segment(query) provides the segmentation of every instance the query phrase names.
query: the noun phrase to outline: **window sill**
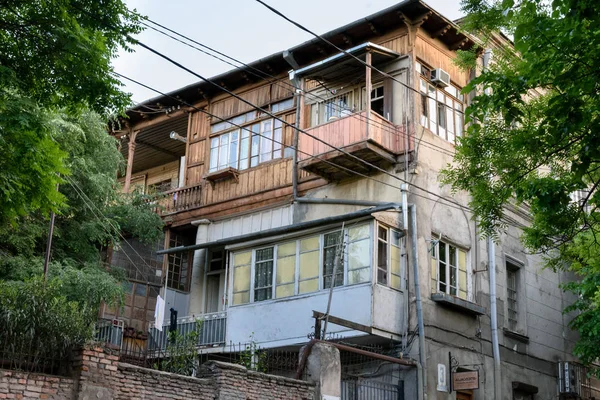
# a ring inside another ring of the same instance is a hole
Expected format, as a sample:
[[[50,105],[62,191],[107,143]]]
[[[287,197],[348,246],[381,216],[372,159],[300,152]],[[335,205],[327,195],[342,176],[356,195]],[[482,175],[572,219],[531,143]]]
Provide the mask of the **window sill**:
[[[466,300],[450,295],[443,293],[433,293],[431,296],[431,300],[442,305],[468,313],[477,316],[486,314],[486,309],[476,304]]]
[[[507,328],[503,328],[504,335],[511,338],[527,344],[528,342],[529,344],[529,338],[528,336],[518,332],[511,330]]]
[[[237,183],[239,174],[239,170],[230,167],[210,173],[203,178],[214,186],[214,183],[221,180],[229,179],[233,178]]]

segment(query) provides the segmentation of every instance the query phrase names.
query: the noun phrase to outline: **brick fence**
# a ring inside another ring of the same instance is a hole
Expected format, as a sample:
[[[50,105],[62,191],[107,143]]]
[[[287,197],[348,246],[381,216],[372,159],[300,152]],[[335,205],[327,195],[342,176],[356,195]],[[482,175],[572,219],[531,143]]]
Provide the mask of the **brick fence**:
[[[315,400],[315,388],[313,384],[293,379],[269,375],[248,370],[244,366],[214,361],[203,364],[198,378],[189,377],[153,370],[119,362],[119,356],[101,348],[86,349],[77,357],[73,366],[77,376],[73,379],[37,374],[0,370],[0,399],[18,399],[22,400],[39,399],[63,400],[120,399],[158,399],[204,399],[261,400],[265,399],[284,400]]]

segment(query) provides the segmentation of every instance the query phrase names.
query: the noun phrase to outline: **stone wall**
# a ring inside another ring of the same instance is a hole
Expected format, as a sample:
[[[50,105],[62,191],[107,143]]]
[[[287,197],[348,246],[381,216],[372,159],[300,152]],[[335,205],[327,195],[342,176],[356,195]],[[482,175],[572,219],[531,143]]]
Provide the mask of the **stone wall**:
[[[307,382],[250,371],[243,366],[213,361],[202,365],[198,379],[154,370],[119,362],[118,354],[101,348],[85,349],[76,356],[73,366],[75,373],[75,379],[37,374],[0,370],[0,399],[9,399],[30,400],[35,399],[68,400],[111,399],[122,400],[154,399],[158,400],[169,399],[261,400],[265,399],[282,400],[315,400],[315,386]]]
[[[0,399],[14,399],[27,400],[38,399],[61,400],[72,400],[74,391],[74,380],[70,378],[53,376],[47,375],[4,370],[0,370]]]

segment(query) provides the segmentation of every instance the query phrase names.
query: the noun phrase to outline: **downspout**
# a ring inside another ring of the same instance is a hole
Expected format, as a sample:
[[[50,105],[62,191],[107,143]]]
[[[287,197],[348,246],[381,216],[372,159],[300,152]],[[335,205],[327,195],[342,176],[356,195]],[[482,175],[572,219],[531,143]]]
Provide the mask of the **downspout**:
[[[303,79],[297,77],[294,71],[300,68],[299,64],[295,60],[292,52],[288,50],[285,50],[282,55],[284,59],[293,69],[289,72],[289,78],[296,90],[297,100],[296,108],[295,127],[292,140],[293,152],[292,187],[293,185],[293,200],[297,199],[298,191],[298,170],[297,166],[298,158],[298,144],[300,117],[302,110],[302,104],[304,100],[302,83]]]
[[[494,398],[497,400],[502,400],[501,379],[501,364],[499,346],[497,320],[496,278],[495,247],[492,237],[489,234],[487,239],[488,253],[488,264],[490,292],[490,321],[494,367]],[[483,58],[483,70],[485,71],[488,67],[492,54],[491,49],[486,49]],[[489,90],[485,89],[485,94],[489,94]]]
[[[418,250],[417,242],[418,238],[417,232],[416,205],[414,204],[409,205],[411,212],[411,236],[413,271],[416,302],[416,309],[418,324],[419,348],[419,360],[421,367],[422,399],[427,400],[427,373],[425,347],[424,327],[419,277]]]

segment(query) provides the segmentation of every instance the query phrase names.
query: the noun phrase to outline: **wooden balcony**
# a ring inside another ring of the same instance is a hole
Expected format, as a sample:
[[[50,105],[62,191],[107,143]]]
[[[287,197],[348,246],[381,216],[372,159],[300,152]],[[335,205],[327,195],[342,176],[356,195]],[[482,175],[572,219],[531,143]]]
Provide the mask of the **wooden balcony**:
[[[381,168],[388,168],[396,163],[397,156],[405,152],[405,130],[401,127],[393,124],[374,112],[363,111],[306,130],[309,134],[345,151],[334,150],[331,146],[307,135],[301,134],[299,140],[299,167],[307,171],[334,181],[354,175],[351,171],[368,174],[376,170],[353,157],[366,161]],[[350,156],[344,152],[349,153],[355,157]]]
[[[202,188],[200,184],[192,186],[179,188],[170,190],[164,193],[156,202],[157,206],[155,211],[162,216],[193,209],[200,207],[202,204]]]

